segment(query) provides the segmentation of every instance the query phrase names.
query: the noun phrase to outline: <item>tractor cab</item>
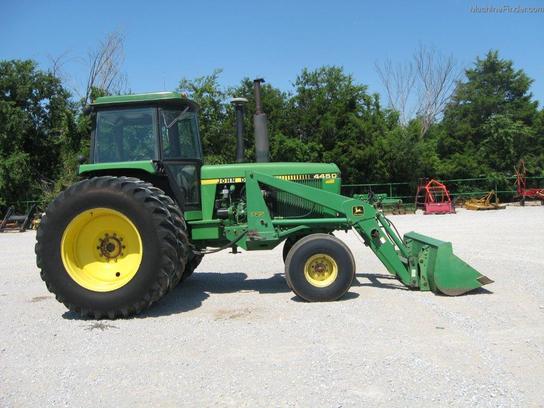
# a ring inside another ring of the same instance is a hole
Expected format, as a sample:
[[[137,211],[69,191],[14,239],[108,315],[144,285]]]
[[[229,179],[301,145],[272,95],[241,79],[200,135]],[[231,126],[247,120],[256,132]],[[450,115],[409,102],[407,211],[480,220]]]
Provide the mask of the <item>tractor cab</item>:
[[[202,151],[197,118],[198,105],[179,94],[171,92],[103,97],[96,99],[92,106],[93,127],[92,131],[90,161],[94,173],[100,173],[100,167],[108,167],[110,174],[112,167],[133,168],[137,176],[142,177],[139,167],[143,169],[152,165],[154,169],[143,178],[168,191],[183,208],[197,208],[200,204],[199,188],[200,170],[202,163]],[[149,179],[151,173],[153,180]]]

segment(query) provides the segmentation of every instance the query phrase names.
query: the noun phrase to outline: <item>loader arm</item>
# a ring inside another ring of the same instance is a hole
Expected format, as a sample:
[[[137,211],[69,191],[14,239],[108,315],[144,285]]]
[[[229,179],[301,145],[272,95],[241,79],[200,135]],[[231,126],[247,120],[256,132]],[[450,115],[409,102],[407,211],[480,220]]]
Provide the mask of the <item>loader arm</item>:
[[[328,225],[338,229],[353,228],[362,238],[366,246],[370,247],[389,272],[394,275],[404,284],[409,287],[452,295],[458,295],[492,282],[453,254],[451,244],[415,233],[408,233],[401,239],[385,216],[371,205],[360,200],[255,172],[246,172],[247,215],[246,244],[251,247],[251,240],[257,242],[278,240],[301,230],[315,228],[316,225]],[[331,210],[337,216],[326,218],[272,218],[269,211],[261,190],[261,185],[265,185],[281,191],[289,193]],[[231,239],[239,235],[241,230],[227,232]]]

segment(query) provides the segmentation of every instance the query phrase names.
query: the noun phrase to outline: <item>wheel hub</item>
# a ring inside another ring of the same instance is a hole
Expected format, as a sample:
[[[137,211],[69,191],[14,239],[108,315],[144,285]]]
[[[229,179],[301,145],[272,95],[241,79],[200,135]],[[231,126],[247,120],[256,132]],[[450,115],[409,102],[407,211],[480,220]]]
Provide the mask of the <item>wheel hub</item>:
[[[330,256],[326,254],[317,254],[310,257],[305,263],[304,272],[307,281],[314,286],[319,287],[324,287],[328,286],[334,282],[338,275],[338,267],[336,261]]]
[[[99,256],[106,258],[109,262],[109,260],[116,261],[124,255],[122,250],[126,248],[122,242],[124,238],[117,236],[116,232],[111,235],[105,232],[104,236],[98,239],[98,244],[96,248],[99,252]]]

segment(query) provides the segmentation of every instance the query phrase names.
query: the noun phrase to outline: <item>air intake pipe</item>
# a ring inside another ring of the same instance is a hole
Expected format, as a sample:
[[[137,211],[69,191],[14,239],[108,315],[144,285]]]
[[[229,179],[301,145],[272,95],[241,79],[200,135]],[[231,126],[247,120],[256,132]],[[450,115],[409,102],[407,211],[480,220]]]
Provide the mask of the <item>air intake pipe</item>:
[[[244,149],[245,151],[243,134],[244,130],[244,105],[249,101],[245,98],[233,98],[230,103],[234,106],[236,113],[236,132],[237,136],[236,153],[236,162],[240,163],[244,162]]]

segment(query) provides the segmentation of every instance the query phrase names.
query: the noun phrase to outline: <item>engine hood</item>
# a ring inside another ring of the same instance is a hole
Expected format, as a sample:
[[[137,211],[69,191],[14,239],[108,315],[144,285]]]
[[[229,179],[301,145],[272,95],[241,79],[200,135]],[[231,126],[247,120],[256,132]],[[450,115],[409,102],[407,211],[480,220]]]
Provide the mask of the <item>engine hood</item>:
[[[233,164],[211,165],[204,165],[201,170],[202,185],[215,182],[236,182],[239,180],[229,180],[227,179],[243,178],[247,171],[253,171],[273,176],[293,176],[285,178],[289,179],[296,180],[296,176],[305,176],[305,178],[324,178],[328,175],[334,175],[335,178],[340,178],[340,171],[337,165],[333,163],[315,163],[293,162],[271,162],[266,163],[245,163]]]

